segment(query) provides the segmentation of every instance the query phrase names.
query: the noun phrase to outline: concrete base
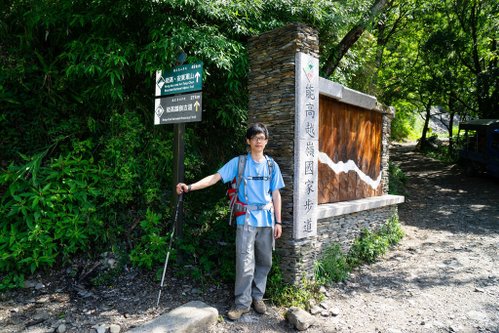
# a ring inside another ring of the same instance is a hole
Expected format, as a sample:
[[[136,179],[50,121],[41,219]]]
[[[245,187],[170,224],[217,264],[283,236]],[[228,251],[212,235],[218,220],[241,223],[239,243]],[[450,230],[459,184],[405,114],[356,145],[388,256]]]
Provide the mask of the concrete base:
[[[207,327],[216,323],[218,318],[218,310],[200,301],[192,301],[186,304],[158,317],[150,322],[127,331],[129,333],[188,333],[205,332]]]
[[[394,195],[381,195],[383,196],[371,197],[349,201],[340,202],[329,204],[323,204],[319,205],[317,215],[319,219],[349,214],[366,210],[378,208],[386,206],[395,205],[403,203],[405,199],[404,196]]]

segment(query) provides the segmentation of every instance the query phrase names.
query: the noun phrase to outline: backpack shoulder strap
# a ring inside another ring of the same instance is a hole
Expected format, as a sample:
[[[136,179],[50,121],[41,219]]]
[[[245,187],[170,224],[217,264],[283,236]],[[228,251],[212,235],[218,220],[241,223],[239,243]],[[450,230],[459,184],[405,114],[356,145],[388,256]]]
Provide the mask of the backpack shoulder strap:
[[[269,172],[269,176],[271,177],[273,176],[274,166],[274,162],[273,158],[267,155],[265,155],[265,157],[267,161]]]
[[[242,180],[245,167],[247,158],[247,155],[240,155],[238,161],[238,171],[236,183],[236,191],[237,189],[238,191],[241,180]]]

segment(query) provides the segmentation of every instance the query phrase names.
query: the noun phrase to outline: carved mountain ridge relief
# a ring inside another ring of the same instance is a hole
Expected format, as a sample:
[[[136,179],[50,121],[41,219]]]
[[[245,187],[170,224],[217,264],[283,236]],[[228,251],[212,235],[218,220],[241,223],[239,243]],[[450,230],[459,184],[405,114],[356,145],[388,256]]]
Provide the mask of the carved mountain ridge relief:
[[[380,113],[343,103],[321,95],[320,100],[319,123],[319,153],[318,196],[319,204],[351,200],[380,195],[382,194],[381,147],[382,123],[382,117]]]

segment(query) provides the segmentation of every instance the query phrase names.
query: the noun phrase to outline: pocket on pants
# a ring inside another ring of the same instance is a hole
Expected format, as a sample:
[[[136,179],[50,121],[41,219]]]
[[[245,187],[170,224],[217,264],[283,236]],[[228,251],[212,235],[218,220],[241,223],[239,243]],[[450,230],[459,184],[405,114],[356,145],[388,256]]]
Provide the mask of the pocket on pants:
[[[244,230],[244,226],[238,226],[236,236],[236,252],[237,254],[248,255],[252,255],[254,252],[254,233],[251,229],[249,230]]]

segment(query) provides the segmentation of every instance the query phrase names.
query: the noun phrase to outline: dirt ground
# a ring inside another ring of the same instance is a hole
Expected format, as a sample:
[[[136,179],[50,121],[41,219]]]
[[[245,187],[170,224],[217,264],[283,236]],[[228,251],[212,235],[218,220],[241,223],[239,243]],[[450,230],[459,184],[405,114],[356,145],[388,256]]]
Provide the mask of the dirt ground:
[[[405,203],[399,206],[400,220],[406,235],[399,245],[373,265],[364,266],[354,272],[348,281],[325,289],[324,307],[332,310],[327,315],[319,313],[314,316],[316,322],[306,332],[383,332],[390,333],[405,332],[499,332],[499,180],[485,177],[465,178],[458,167],[445,165],[415,153],[412,145],[394,145],[391,159],[398,164],[408,177]],[[0,333],[11,332],[123,332],[189,301],[200,300],[218,309],[221,315],[219,322],[206,332],[296,332],[283,317],[286,309],[271,307],[266,315],[258,315],[252,311],[235,322],[226,319],[225,314],[232,302],[231,286],[198,286],[186,279],[178,280],[168,273],[159,308],[155,308],[159,284],[150,276],[131,269],[111,286],[94,288],[81,284],[69,277],[66,271],[56,272],[49,276],[36,276],[31,278],[25,289],[0,293]]]

